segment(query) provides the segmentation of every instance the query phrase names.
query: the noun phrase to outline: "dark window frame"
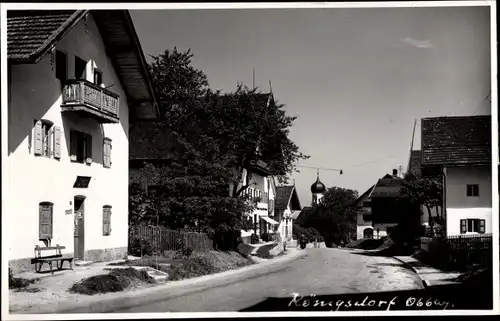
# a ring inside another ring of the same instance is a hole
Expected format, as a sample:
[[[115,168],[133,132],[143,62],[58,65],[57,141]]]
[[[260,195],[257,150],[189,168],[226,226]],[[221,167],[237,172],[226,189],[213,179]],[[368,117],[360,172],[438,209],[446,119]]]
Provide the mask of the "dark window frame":
[[[74,75],[75,79],[82,79],[86,80],[86,68],[88,61],[84,60],[76,55],[74,57]],[[78,67],[83,67],[83,69],[79,70],[81,69]]]
[[[68,79],[68,56],[66,52],[62,50],[56,48],[55,53],[55,74],[56,78],[60,80],[62,86],[65,86],[64,85]]]
[[[101,86],[103,83],[103,71],[97,68],[94,68],[93,77],[93,83],[99,86]]]
[[[461,219],[460,222],[460,234],[473,233],[485,234],[486,221],[485,219],[473,218],[468,218],[466,219]]]
[[[92,149],[93,145],[92,140],[92,135],[86,133],[78,130],[70,129],[70,150],[71,162],[85,164],[90,165],[92,162]]]
[[[479,184],[467,184],[466,187],[466,196],[469,197],[479,197]]]

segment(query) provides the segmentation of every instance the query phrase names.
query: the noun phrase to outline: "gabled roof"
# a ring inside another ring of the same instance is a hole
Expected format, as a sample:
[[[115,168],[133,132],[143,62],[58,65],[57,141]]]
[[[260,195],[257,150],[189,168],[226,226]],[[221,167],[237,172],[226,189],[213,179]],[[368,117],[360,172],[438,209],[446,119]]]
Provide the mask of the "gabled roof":
[[[481,165],[491,164],[491,116],[462,116],[460,117],[447,117],[425,118],[421,120],[422,135],[421,146],[422,154],[422,165],[466,165],[470,164]]]
[[[12,10],[7,10],[7,53],[10,60],[17,62],[35,62],[51,49],[51,46],[63,37],[78,21],[85,16],[88,11],[84,10],[28,10],[24,11]]]
[[[373,185],[368,189],[353,202],[350,206],[357,206],[361,205],[359,203],[365,198],[367,198],[375,186],[376,185]]]
[[[307,206],[305,207],[303,207],[296,219],[297,224],[301,224],[300,223],[305,221],[309,215],[313,212],[313,207]]]
[[[9,62],[15,64],[27,64],[36,63],[46,54],[51,51],[54,47],[77,23],[86,18],[89,12],[94,19],[99,30],[106,48],[106,52],[111,60],[126,94],[129,106],[133,112],[132,116],[141,119],[155,119],[159,116],[153,89],[147,68],[147,64],[131,18],[128,10],[8,10],[7,15],[7,50]]]
[[[388,198],[401,197],[400,191],[403,186],[403,179],[399,177],[388,174],[383,177],[384,178],[379,179],[370,193],[369,198]]]
[[[291,211],[296,211],[301,210],[301,206],[295,186],[278,186],[276,188],[275,205],[275,209],[280,210],[284,210],[290,205]]]

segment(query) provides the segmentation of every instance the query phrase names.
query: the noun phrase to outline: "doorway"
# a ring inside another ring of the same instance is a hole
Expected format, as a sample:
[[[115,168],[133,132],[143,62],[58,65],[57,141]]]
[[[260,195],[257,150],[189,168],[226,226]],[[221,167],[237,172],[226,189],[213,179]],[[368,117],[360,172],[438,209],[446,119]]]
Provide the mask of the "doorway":
[[[84,210],[85,196],[79,196],[74,196],[74,254],[75,260],[84,260],[85,243],[85,239],[84,237],[85,233],[84,224],[84,219],[85,215]]]
[[[373,239],[373,229],[371,228],[367,228],[363,230],[363,238],[366,239]]]

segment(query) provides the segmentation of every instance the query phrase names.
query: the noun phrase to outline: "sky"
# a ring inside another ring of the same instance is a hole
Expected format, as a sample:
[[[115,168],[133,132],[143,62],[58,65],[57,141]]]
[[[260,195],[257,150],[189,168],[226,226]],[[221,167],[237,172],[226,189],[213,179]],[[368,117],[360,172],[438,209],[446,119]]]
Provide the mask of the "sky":
[[[341,176],[338,171],[320,170],[320,179],[327,187],[338,186],[364,192],[380,178],[400,166],[405,170],[408,161],[414,123],[417,118],[413,149],[420,148],[420,119],[424,117],[478,115],[490,114],[491,65],[490,60],[490,15],[488,7],[433,7],[429,8],[355,8],[172,10],[130,11],[145,54],[157,54],[175,46],[182,51],[191,49],[194,55],[193,66],[206,72],[211,88],[228,92],[235,91],[238,81],[252,87],[254,67],[256,86],[264,92],[269,92],[269,79],[276,100],[286,105],[287,114],[299,116],[291,130],[290,137],[309,158],[298,165],[344,170]],[[299,173],[292,174],[303,207],[311,204],[310,186],[316,179],[316,168],[301,168]]]

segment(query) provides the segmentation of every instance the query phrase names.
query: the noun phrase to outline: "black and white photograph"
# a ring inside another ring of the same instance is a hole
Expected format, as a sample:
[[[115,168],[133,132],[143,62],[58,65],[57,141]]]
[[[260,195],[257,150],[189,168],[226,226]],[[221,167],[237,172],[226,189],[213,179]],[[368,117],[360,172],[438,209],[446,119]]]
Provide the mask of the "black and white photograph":
[[[225,3],[1,3],[2,235],[2,280],[2,318],[7,320],[181,317],[450,315],[497,314],[500,310],[499,286],[499,150],[496,13],[496,1],[393,2]]]

